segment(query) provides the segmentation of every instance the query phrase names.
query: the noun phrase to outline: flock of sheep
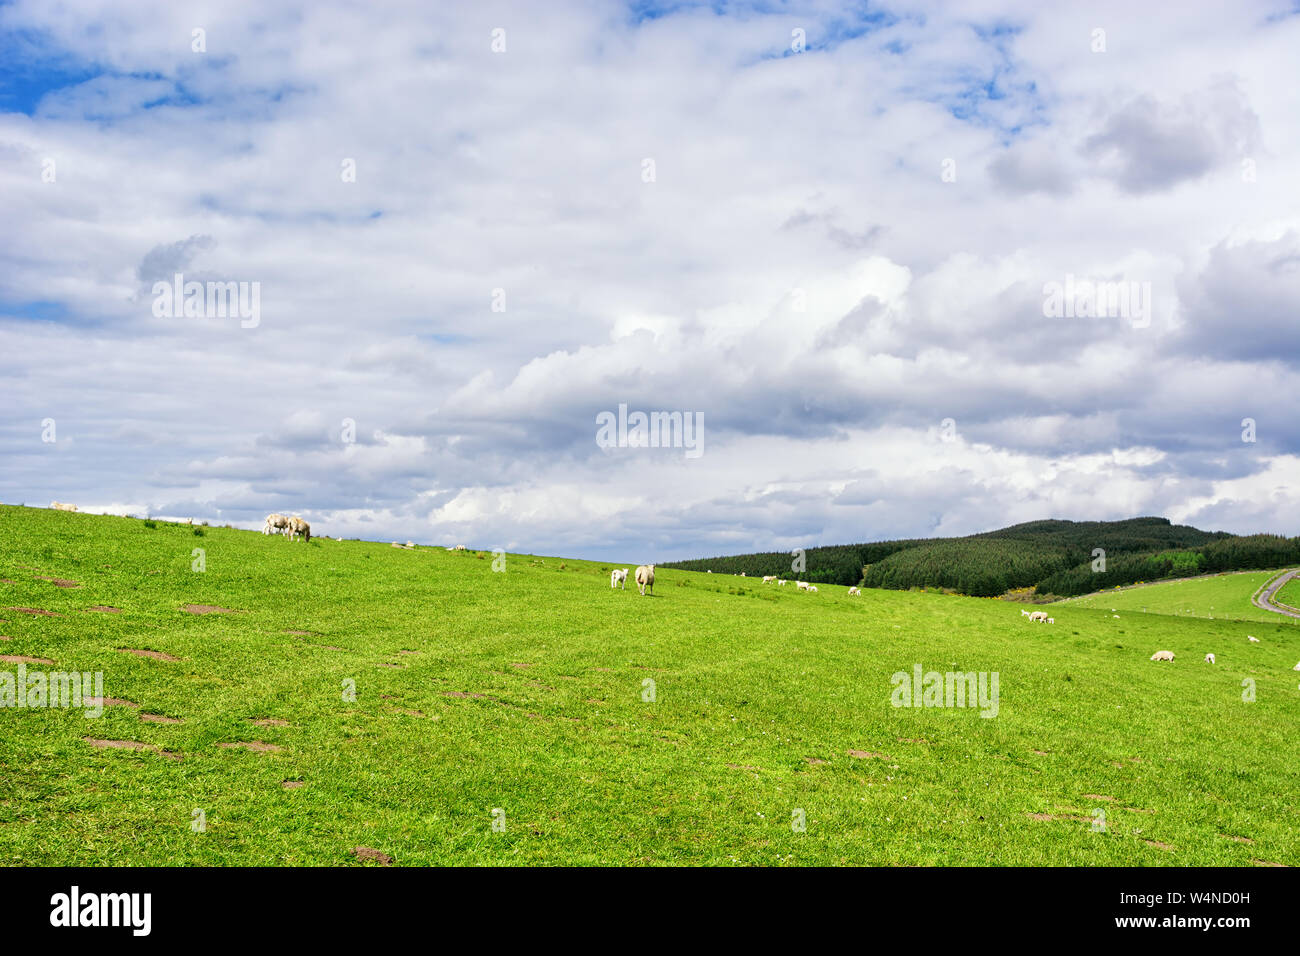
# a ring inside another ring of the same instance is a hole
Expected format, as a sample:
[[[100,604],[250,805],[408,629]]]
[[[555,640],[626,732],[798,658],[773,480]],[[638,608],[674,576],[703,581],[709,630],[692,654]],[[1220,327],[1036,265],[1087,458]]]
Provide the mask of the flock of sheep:
[[[275,512],[267,516],[262,530],[263,534],[281,533],[291,541],[301,537],[305,542],[309,542],[311,537],[310,524],[299,516],[286,516]]]

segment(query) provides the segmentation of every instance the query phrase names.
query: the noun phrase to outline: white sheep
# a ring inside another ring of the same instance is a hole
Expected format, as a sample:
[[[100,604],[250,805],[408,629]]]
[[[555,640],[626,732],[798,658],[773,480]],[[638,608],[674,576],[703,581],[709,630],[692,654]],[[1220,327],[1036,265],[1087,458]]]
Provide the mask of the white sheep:
[[[810,593],[818,593],[818,588],[814,585],[809,585],[807,589]]]
[[[51,506],[52,509],[71,512],[75,512],[78,510],[76,504],[61,503],[57,501],[52,501]]]
[[[651,594],[653,594],[654,574],[654,565],[638,566],[635,573],[635,580],[642,596],[646,595],[646,587],[650,589]]]
[[[275,532],[283,533],[287,526],[289,519],[284,515],[277,513],[272,513],[267,516],[262,531],[263,535]]]
[[[1205,656],[1205,663],[1215,664],[1215,655],[1212,653],[1207,653]]]
[[[854,586],[849,588],[847,593],[850,595],[860,595],[860,591],[858,587]]]
[[[803,581],[796,581],[796,585],[798,589],[802,590],[807,591],[810,587],[808,583]]]
[[[763,576],[762,583],[771,583],[777,580],[775,576]]]
[[[1051,624],[1055,624],[1054,617],[1049,617],[1046,619],[1046,623]]]
[[[622,569],[614,568],[611,573],[611,588],[622,587],[625,591],[625,585],[628,574],[628,569]]]
[[[1038,611],[1030,613],[1029,617],[1032,622],[1046,622],[1048,618],[1047,612]]]
[[[1152,661],[1172,661],[1176,658],[1173,652],[1165,650],[1161,650],[1152,655],[1150,659]]]
[[[1254,643],[1259,643],[1259,639],[1253,636],[1248,635],[1248,641]]]
[[[777,584],[778,582],[778,586],[785,586],[788,582],[787,580],[783,579],[778,579]]]
[[[305,542],[310,542],[311,535],[310,526],[307,521],[296,515],[288,519],[289,522],[286,534],[291,541],[299,537],[303,538]]]

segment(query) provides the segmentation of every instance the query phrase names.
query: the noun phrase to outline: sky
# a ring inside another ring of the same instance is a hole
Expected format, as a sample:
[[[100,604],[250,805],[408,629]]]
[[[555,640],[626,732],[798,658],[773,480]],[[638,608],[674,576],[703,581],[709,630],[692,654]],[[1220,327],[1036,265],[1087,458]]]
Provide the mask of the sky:
[[[0,501],[260,527],[267,512],[301,513],[318,534],[641,562],[897,538],[968,534],[1043,517],[1093,521],[1155,514],[1210,530],[1300,534],[1300,99],[1294,80],[1300,5],[1280,2],[1184,3],[1162,10],[1131,2],[635,3],[458,4],[17,2],[0,4]],[[622,413],[678,413],[699,426],[693,440],[648,447],[598,427]],[[171,294],[175,279],[245,292],[243,313],[223,314],[214,301]],[[1104,282],[1098,310],[1085,294]]]

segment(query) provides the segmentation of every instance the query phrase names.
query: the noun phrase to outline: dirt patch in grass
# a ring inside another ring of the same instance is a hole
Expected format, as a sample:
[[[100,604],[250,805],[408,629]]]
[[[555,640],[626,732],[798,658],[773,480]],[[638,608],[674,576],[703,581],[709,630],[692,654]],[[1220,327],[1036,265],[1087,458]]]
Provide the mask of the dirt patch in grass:
[[[923,738],[898,738],[899,742],[914,744],[929,744],[930,742]]]
[[[0,655],[0,661],[8,663],[36,663],[46,665],[52,665],[56,663],[52,660],[36,657],[17,655]]]
[[[1251,861],[1253,865],[1264,867],[1285,867],[1286,864],[1256,859],[1252,859]]]
[[[1097,794],[1085,794],[1083,798],[1087,799],[1105,801],[1114,801],[1115,797]]]
[[[118,648],[118,652],[130,654],[141,657],[170,662],[177,662],[183,659],[165,653],[146,649],[140,649]]]
[[[517,668],[521,669],[528,668],[535,666],[533,663],[519,662],[515,663],[511,663],[511,666]]]
[[[1053,821],[1068,820],[1078,822],[1091,822],[1091,818],[1072,814],[1027,813],[1027,816],[1031,819],[1037,821]]]
[[[1252,839],[1244,837],[1225,834],[1218,834],[1224,838],[1236,842],[1253,845],[1255,841]]]
[[[271,726],[282,727],[289,726],[289,722],[278,718],[265,718],[252,721],[254,725],[261,726]]]
[[[448,691],[443,693],[444,696],[458,698],[493,699],[484,694],[462,692],[456,691]]]
[[[1146,809],[1130,807],[1124,808],[1130,812],[1146,814],[1153,814],[1156,812],[1151,809]]]
[[[288,629],[283,631],[282,633],[298,636],[315,636],[316,632],[313,632],[305,630]]]
[[[1144,838],[1143,842],[1149,845],[1165,851],[1171,851],[1175,848],[1170,845],[1159,841]]]
[[[162,715],[147,713],[140,713],[140,719],[146,722],[168,724],[182,724],[183,720]]]
[[[225,608],[220,606],[199,604],[187,604],[182,606],[181,610],[187,613],[199,615],[214,613],[236,613],[233,609]]]
[[[376,849],[365,847],[356,847],[351,851],[357,859],[362,862],[374,862],[384,866],[389,866],[394,862],[392,857],[385,853]]]
[[[828,761],[819,758],[809,757],[804,758],[810,766],[826,765]]]
[[[285,789],[297,789],[305,786],[304,781],[288,780],[282,781],[282,787]]]
[[[261,741],[241,741],[239,742],[229,742],[219,743],[218,746],[225,749],[244,749],[256,752],[278,752],[284,749],[278,746]]]
[[[1037,749],[1033,749],[1033,753],[1037,755],[1049,755],[1049,752]]]
[[[748,765],[741,765],[729,763],[725,765],[732,769],[737,769],[749,771],[759,771],[761,768]]]
[[[57,587],[62,588],[78,588],[82,587],[79,583],[71,580],[54,577],[37,576],[36,579],[46,581],[53,584]]]
[[[119,706],[138,709],[140,705],[125,699],[111,698],[93,698],[83,699],[83,702],[92,706],[101,705],[105,707]]]
[[[21,613],[43,616],[63,616],[56,612],[51,612],[47,610],[24,607],[10,607],[9,610],[17,611]]]
[[[181,755],[162,749],[156,745],[135,741],[109,740],[86,737],[82,739],[96,749],[127,749],[139,751],[149,751],[172,760],[182,760]]]
[[[846,751],[849,756],[861,759],[868,759],[873,758],[878,759],[891,760],[892,758],[882,753],[858,750],[850,750]]]
[[[374,665],[377,667],[399,669],[403,669],[405,665],[398,662],[384,662]]]
[[[398,707],[389,707],[390,712],[398,713],[417,718],[426,718],[425,714],[418,710]],[[435,717],[434,719],[439,719]]]
[[[116,607],[101,605],[96,605],[87,609],[87,612],[114,613],[121,613],[121,609]]]

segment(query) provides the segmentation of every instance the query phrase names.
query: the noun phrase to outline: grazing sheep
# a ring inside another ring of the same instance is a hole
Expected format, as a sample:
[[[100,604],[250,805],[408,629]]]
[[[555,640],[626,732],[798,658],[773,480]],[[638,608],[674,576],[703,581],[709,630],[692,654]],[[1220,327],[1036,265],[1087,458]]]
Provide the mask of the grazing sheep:
[[[1212,653],[1207,653],[1205,657],[1205,663],[1215,664],[1215,655]]]
[[[762,583],[771,583],[777,580],[776,576],[763,576]]]
[[[860,591],[858,587],[854,586],[849,588],[847,593],[850,595],[860,595]]]
[[[452,550],[457,551],[467,551],[467,546],[460,544],[455,546]]]
[[[648,586],[652,595],[653,591],[654,577],[654,565],[647,566],[638,566],[635,573],[635,580],[637,584],[641,595],[644,596]]]
[[[1032,622],[1046,622],[1048,618],[1047,612],[1038,611],[1030,613],[1029,617]]]
[[[75,512],[78,510],[75,504],[61,503],[57,501],[52,501],[51,508],[62,511]]]
[[[1248,641],[1254,643],[1259,643],[1259,639],[1254,637],[1255,636],[1248,635]]]
[[[628,574],[628,569],[620,569],[614,568],[611,573],[611,588],[620,587],[625,590],[625,585]]]
[[[1295,671],[1300,671],[1300,663],[1296,663],[1298,664],[1292,669]]]
[[[1165,650],[1161,650],[1152,655],[1150,659],[1152,661],[1172,661],[1176,658],[1173,652]]]
[[[818,593],[818,588],[814,585],[809,585],[807,589],[810,593]]]
[[[1020,613],[1025,617],[1029,617],[1031,616],[1029,611],[1024,609],[1021,609]]]
[[[263,534],[270,534],[274,532],[278,532],[283,533],[287,527],[290,518],[278,513],[272,513],[267,516],[262,531]]]
[[[787,580],[783,579],[778,579],[777,584],[778,582],[778,586],[785,586],[788,582]]]
[[[286,533],[291,541],[301,536],[305,542],[310,542],[311,535],[309,523],[299,516],[294,516],[289,519],[289,524]]]
[[[1051,624],[1055,624],[1054,617],[1049,617],[1046,619],[1046,623]]]
[[[806,591],[809,589],[809,583],[802,581],[796,581],[796,585],[798,589]]]

